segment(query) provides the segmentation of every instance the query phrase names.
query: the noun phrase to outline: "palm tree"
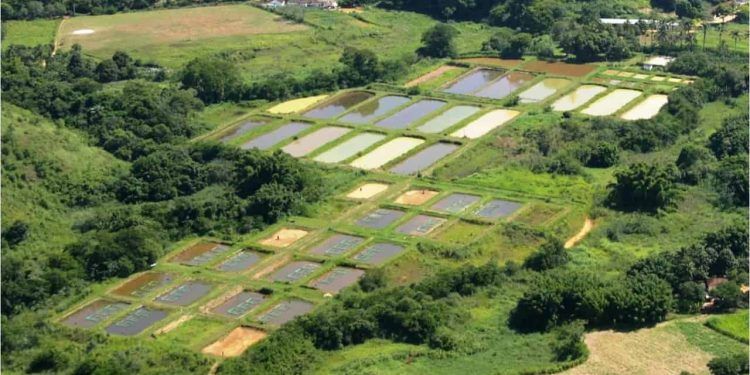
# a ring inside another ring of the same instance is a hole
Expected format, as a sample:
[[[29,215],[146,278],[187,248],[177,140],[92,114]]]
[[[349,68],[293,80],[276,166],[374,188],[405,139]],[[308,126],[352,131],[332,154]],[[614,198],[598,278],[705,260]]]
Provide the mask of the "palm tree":
[[[707,32],[708,32],[709,24],[705,23],[704,23],[700,26],[702,27],[703,35],[703,49],[705,52],[705,47]]]

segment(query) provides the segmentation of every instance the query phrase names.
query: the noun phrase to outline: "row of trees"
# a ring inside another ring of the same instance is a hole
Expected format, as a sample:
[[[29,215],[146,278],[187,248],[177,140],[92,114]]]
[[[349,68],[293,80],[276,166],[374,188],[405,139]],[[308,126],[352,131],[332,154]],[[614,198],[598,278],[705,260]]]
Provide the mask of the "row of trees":
[[[408,62],[399,60],[382,61],[371,50],[346,47],[339,60],[340,65],[329,71],[316,71],[303,78],[297,78],[286,75],[275,75],[248,85],[243,82],[238,70],[231,62],[213,57],[203,57],[190,61],[179,75],[183,88],[194,89],[198,97],[206,103],[214,103],[230,100],[252,100],[256,99],[275,100],[298,96],[312,95],[317,93],[334,91],[343,88],[361,86],[377,81],[388,81],[400,75],[406,68]]]

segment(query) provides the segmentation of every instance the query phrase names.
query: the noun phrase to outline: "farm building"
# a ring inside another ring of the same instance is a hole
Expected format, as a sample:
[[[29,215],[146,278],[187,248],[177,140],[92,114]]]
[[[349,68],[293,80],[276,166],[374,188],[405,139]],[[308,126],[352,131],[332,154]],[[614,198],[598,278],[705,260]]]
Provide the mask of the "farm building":
[[[674,57],[664,56],[654,56],[644,61],[642,67],[646,70],[660,69],[664,70],[670,62],[674,60]]]
[[[327,9],[334,9],[338,8],[338,3],[334,0],[286,0],[283,5],[291,5],[307,7],[311,7]]]

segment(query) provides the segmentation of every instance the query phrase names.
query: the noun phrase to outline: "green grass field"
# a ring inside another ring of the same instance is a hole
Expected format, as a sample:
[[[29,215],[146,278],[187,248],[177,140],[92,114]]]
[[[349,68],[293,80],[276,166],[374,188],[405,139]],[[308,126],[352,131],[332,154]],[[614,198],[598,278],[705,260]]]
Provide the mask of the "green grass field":
[[[706,39],[705,44],[706,48],[717,48],[720,44],[723,41],[730,50],[744,53],[748,53],[748,26],[746,25],[735,23],[726,23],[723,32],[720,32],[720,27],[717,25],[712,26],[706,35]],[[703,33],[699,30],[696,34],[697,42],[699,46],[703,46]]]
[[[45,45],[43,44],[53,45],[60,20],[46,20],[42,19],[31,21],[7,21],[3,23],[4,31],[4,38],[2,42],[4,47],[14,44],[28,46]]]
[[[748,310],[745,309],[731,314],[715,316],[710,318],[706,323],[707,326],[721,333],[744,342],[747,343],[749,338],[748,328],[750,324],[748,317]]]

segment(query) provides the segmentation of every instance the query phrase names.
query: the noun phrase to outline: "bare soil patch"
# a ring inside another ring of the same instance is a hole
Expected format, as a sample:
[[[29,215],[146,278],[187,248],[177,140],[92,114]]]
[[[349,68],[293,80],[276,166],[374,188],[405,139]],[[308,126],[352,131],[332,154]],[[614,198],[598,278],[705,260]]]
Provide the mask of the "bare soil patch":
[[[454,66],[448,65],[444,65],[434,70],[415,79],[408,82],[403,86],[408,87],[413,87],[423,83],[427,82],[436,78],[440,76],[449,71],[454,70],[459,68]]]
[[[436,191],[424,189],[420,189],[418,190],[411,190],[404,193],[398,197],[394,202],[398,204],[409,205],[421,205],[428,201],[437,195],[439,193]]]
[[[241,326],[231,331],[229,334],[209,345],[202,350],[203,353],[222,357],[234,357],[240,355],[249,347],[265,338],[268,334],[265,332],[254,328]]]
[[[307,235],[308,231],[303,230],[299,229],[295,229],[283,228],[275,233],[271,236],[261,241],[260,243],[267,246],[282,248],[286,247],[292,244]]]
[[[379,194],[388,189],[389,185],[380,183],[367,183],[360,186],[354,190],[347,194],[347,198],[356,199],[369,199]]]
[[[192,319],[195,316],[191,314],[182,315],[182,316],[176,320],[171,322],[165,326],[155,331],[153,335],[157,336],[165,334],[175,329],[184,323]]]

